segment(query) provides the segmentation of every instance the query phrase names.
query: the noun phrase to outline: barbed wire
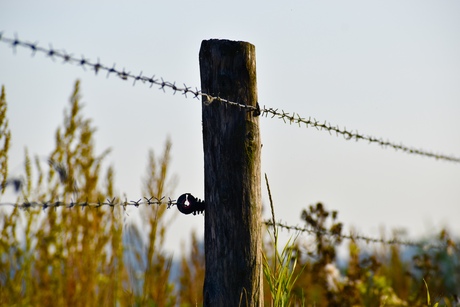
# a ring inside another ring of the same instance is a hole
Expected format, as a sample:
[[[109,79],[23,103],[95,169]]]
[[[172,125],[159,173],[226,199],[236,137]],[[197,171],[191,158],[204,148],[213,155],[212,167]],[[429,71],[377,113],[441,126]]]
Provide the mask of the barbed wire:
[[[426,242],[415,242],[406,240],[392,239],[387,239],[371,237],[352,233],[348,235],[344,234],[333,233],[329,231],[326,231],[312,228],[308,228],[300,226],[289,225],[285,223],[281,222],[274,222],[270,220],[265,220],[264,224],[269,227],[274,227],[274,226],[290,231],[305,232],[312,235],[320,234],[322,235],[335,236],[343,239],[355,241],[356,240],[360,241],[364,241],[369,244],[370,243],[388,245],[396,245],[403,246],[416,247],[424,250],[435,249],[445,250],[446,249],[453,249],[458,250],[458,248],[454,241],[448,239],[445,244],[433,244]]]
[[[123,80],[133,80],[133,86],[139,81],[150,84],[150,88],[154,85],[159,86],[159,89],[165,91],[166,87],[172,90],[174,94],[179,92],[186,96],[190,93],[195,98],[199,98],[199,96],[205,96],[197,89],[194,90],[184,84],[183,87],[177,85],[173,82],[164,81],[163,78],[156,78],[155,75],[148,77],[143,75],[142,71],[137,75],[125,70],[124,68],[120,70],[116,68],[116,64],[110,67],[103,64],[99,61],[95,62],[88,59],[83,56],[77,57],[63,50],[54,49],[50,44],[49,48],[41,47],[37,42],[31,43],[20,40],[16,34],[14,38],[4,37],[2,32],[0,32],[0,40],[10,45],[15,53],[17,47],[22,47],[32,50],[32,57],[37,53],[42,53],[54,60],[55,59],[61,59],[65,63],[81,66],[84,70],[88,67],[95,72],[96,76],[100,72],[105,71],[107,74],[107,78],[111,75],[117,76]]]
[[[218,102],[245,110],[249,112],[254,112],[255,116],[261,115],[267,117],[280,119],[289,124],[305,125],[306,128],[313,127],[321,131],[327,131],[331,134],[341,135],[347,140],[365,141],[379,145],[384,148],[388,147],[408,153],[451,162],[460,163],[460,157],[438,153],[411,147],[368,135],[361,134],[356,130],[347,130],[347,127],[341,128],[336,125],[332,125],[326,121],[319,121],[310,117],[308,119],[295,112],[291,113],[275,108],[266,107],[260,108],[258,102],[256,107],[236,102],[223,98],[210,95],[202,92],[197,88],[193,89],[185,84],[182,86],[176,85],[176,82],[165,81],[162,77],[157,77],[154,75],[151,77],[145,76],[142,71],[138,74],[133,74],[129,71],[116,69],[116,65],[110,66],[103,65],[99,60],[95,62],[88,59],[83,56],[79,57],[75,57],[70,53],[53,48],[51,45],[47,48],[39,46],[37,42],[31,43],[20,40],[16,34],[14,38],[3,37],[3,32],[0,32],[0,40],[10,45],[15,53],[17,47],[23,47],[31,50],[32,56],[38,53],[42,53],[53,59],[57,58],[63,60],[63,62],[80,66],[84,68],[88,67],[95,72],[96,76],[101,70],[107,72],[107,78],[111,75],[115,75],[124,80],[132,80],[134,85],[139,81],[151,87],[155,85],[161,90],[170,89],[175,94],[178,92],[187,97],[188,94],[197,99],[201,98],[205,98],[203,103],[210,104],[214,102]]]
[[[123,201],[116,197],[108,198],[105,200],[98,200],[97,202],[81,201],[72,201],[68,202],[56,200],[44,201],[28,201],[28,200],[20,202],[6,202],[0,203],[0,207],[6,206],[10,206],[25,210],[37,208],[43,209],[43,211],[49,208],[66,208],[68,209],[81,207],[83,209],[87,208],[96,209],[105,206],[113,208],[117,207],[121,207],[125,209],[130,206],[136,207],[137,208],[142,205],[144,206],[157,205],[166,205],[168,209],[178,204],[177,200],[166,197],[157,198],[153,196],[151,197],[145,197],[141,198],[136,201],[132,200],[128,201],[127,198]]]
[[[61,208],[72,209],[81,208],[83,211],[85,208],[94,209],[98,209],[105,206],[113,209],[119,207],[126,211],[127,207],[133,207],[138,208],[141,206],[162,205],[166,205],[168,209],[176,205],[180,211],[185,214],[191,213],[184,213],[180,206],[183,202],[167,197],[163,197],[159,198],[152,196],[128,201],[126,197],[124,201],[116,197],[108,198],[104,201],[98,200],[97,202],[81,201],[72,201],[68,202],[56,200],[40,201],[4,202],[0,204],[0,208],[8,206],[15,207],[26,211],[32,209],[41,209],[45,211],[48,209],[56,209]],[[348,235],[319,229],[291,225],[281,222],[274,222],[271,220],[267,220],[263,223],[269,227],[278,227],[290,231],[305,232],[311,235],[316,235],[318,234],[330,236],[335,236],[342,239],[364,241],[369,244],[370,243],[389,245],[396,245],[414,247],[426,250],[431,249],[439,249],[444,250],[449,248],[458,250],[458,248],[452,240],[448,239],[445,244],[440,245],[431,244],[427,242],[416,242],[405,240],[405,241],[394,238],[389,240],[385,239],[372,237],[356,234],[352,234]]]
[[[195,215],[200,213],[204,213],[205,209],[205,202],[189,193],[184,193],[176,200],[164,197],[158,198],[154,196],[141,198],[136,201],[128,201],[126,197],[124,201],[120,201],[115,197],[108,198],[104,201],[91,202],[72,201],[68,203],[60,201],[50,201],[40,202],[34,201],[32,202],[27,200],[22,202],[10,203],[0,203],[0,206],[11,206],[26,210],[32,208],[38,207],[42,209],[64,207],[69,208],[80,207],[83,209],[87,207],[92,208],[99,208],[103,206],[109,206],[114,209],[117,206],[121,206],[125,211],[127,206],[133,206],[138,207],[141,205],[167,205],[168,210],[173,206],[177,206],[178,210],[185,215],[191,214]],[[13,180],[12,183],[17,193],[22,186],[22,181]],[[66,178],[65,169],[62,169],[64,173],[63,176]]]
[[[307,127],[313,127],[319,130],[327,130],[330,134],[335,133],[337,136],[342,135],[347,140],[354,140],[358,141],[360,140],[367,141],[370,143],[375,143],[383,147],[390,147],[404,152],[428,157],[453,162],[460,163],[460,157],[452,156],[430,152],[422,149],[418,149],[399,144],[382,139],[367,135],[360,134],[358,131],[348,130],[345,128],[342,129],[338,126],[334,126],[327,122],[326,121],[322,122],[310,117],[306,119],[302,117],[297,113],[291,113],[276,109],[264,107],[261,111],[262,115],[269,116],[270,114],[272,118],[276,117],[283,120],[285,123],[302,125],[303,124]]]

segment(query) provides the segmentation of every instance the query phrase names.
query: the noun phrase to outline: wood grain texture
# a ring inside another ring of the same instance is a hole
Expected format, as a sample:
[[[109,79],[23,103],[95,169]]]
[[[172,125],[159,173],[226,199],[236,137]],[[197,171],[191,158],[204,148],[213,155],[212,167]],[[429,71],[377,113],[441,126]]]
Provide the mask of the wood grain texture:
[[[253,116],[253,112],[233,106],[228,106],[216,100],[210,103],[204,97],[202,109],[206,207],[205,216],[205,250],[206,270],[204,288],[204,306],[263,306],[261,216],[261,193],[260,156],[261,146],[258,117]],[[255,47],[249,43],[224,40],[207,40],[202,42],[200,52],[201,88],[204,93],[247,105],[256,106],[257,98]]]

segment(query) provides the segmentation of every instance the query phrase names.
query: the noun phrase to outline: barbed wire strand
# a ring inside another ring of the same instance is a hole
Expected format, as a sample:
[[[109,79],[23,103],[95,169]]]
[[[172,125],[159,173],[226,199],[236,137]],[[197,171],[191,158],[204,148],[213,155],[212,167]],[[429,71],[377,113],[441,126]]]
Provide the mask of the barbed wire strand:
[[[62,208],[71,209],[80,207],[83,211],[85,208],[94,209],[98,209],[105,206],[115,209],[115,207],[122,207],[125,211],[127,207],[132,206],[137,208],[143,205],[145,206],[156,205],[167,205],[168,209],[177,204],[176,200],[169,198],[165,202],[165,197],[160,198],[150,197],[144,197],[143,199],[139,199],[136,201],[128,201],[127,199],[121,202],[116,199],[118,198],[109,198],[104,201],[90,202],[74,202],[72,201],[68,203],[60,201],[49,201],[45,202],[27,201],[16,203],[0,203],[0,206],[10,206],[25,210],[40,208],[44,211],[48,209],[55,209]],[[276,226],[289,231],[305,232],[311,235],[315,235],[319,233],[323,235],[329,235],[336,236],[342,239],[365,241],[367,243],[377,243],[387,245],[396,245],[416,247],[426,250],[431,249],[445,249],[449,247],[456,248],[454,243],[451,241],[444,245],[435,245],[433,244],[408,241],[403,241],[395,239],[386,240],[381,238],[375,238],[362,235],[354,234],[349,235],[333,233],[326,231],[316,229],[290,225],[280,222],[273,223],[270,219],[264,222],[264,224],[270,227]]]
[[[261,111],[263,116],[267,116],[271,115],[272,118],[276,117],[283,120],[285,123],[302,125],[303,124],[307,127],[313,127],[319,130],[327,130],[330,134],[335,133],[337,136],[342,135],[347,140],[354,140],[358,141],[360,140],[367,141],[370,143],[375,143],[383,147],[390,147],[410,154],[414,154],[452,162],[460,163],[460,157],[451,156],[447,155],[430,152],[422,149],[418,149],[388,141],[383,139],[361,134],[357,131],[349,130],[345,128],[342,129],[338,126],[334,126],[327,122],[326,121],[322,122],[310,117],[306,119],[302,117],[297,113],[293,113],[291,114],[282,110],[264,107]]]
[[[166,205],[168,209],[177,205],[177,201],[174,199],[163,197],[159,198],[153,197],[145,197],[141,198],[136,201],[128,201],[126,198],[124,201],[120,201],[117,197],[111,198],[107,198],[106,200],[94,202],[88,202],[74,201],[66,202],[57,200],[57,201],[52,200],[43,202],[37,201],[28,201],[28,200],[20,202],[8,202],[0,203],[0,207],[5,206],[9,206],[16,207],[23,210],[38,208],[45,210],[49,208],[66,208],[68,209],[81,207],[82,210],[86,208],[97,209],[101,207],[106,206],[113,208],[118,207],[122,207],[125,209],[129,206],[133,206],[137,208],[142,205],[146,206],[155,205]]]
[[[357,240],[364,241],[369,244],[370,243],[388,245],[395,245],[412,247],[416,247],[425,250],[433,249],[437,249],[444,250],[449,248],[453,249],[458,250],[458,248],[455,243],[455,242],[449,239],[445,244],[433,244],[426,242],[422,242],[404,241],[396,239],[385,239],[372,237],[351,233],[349,235],[343,234],[339,234],[317,229],[291,225],[281,222],[276,222],[274,225],[271,220],[267,220],[263,222],[266,226],[271,227],[275,226],[284,229],[288,231],[305,232],[312,235],[320,234],[324,235],[335,236],[343,239],[355,241]]]
[[[3,32],[0,32],[0,40],[10,45],[15,53],[17,47],[23,47],[31,50],[33,56],[37,53],[42,53],[53,59],[58,58],[63,60],[63,63],[67,63],[89,68],[94,71],[96,75],[103,70],[107,73],[107,78],[112,74],[117,76],[123,80],[132,80],[134,85],[139,81],[146,84],[155,85],[161,90],[165,92],[167,88],[173,91],[173,95],[178,92],[187,97],[188,94],[197,99],[201,98],[205,98],[203,103],[210,104],[214,102],[218,102],[239,108],[248,111],[252,111],[256,115],[260,114],[265,117],[276,118],[283,120],[286,124],[297,124],[299,127],[303,125],[308,128],[313,127],[320,131],[324,130],[329,132],[329,134],[335,133],[337,136],[341,135],[347,140],[365,141],[379,145],[384,148],[388,147],[411,154],[457,163],[460,163],[460,157],[438,153],[428,151],[411,147],[368,135],[361,134],[356,130],[347,130],[346,127],[342,128],[336,125],[332,125],[326,121],[319,121],[310,117],[308,119],[295,112],[290,113],[281,109],[266,107],[260,108],[258,103],[256,107],[228,100],[217,96],[217,97],[202,92],[197,88],[193,89],[185,84],[179,86],[174,82],[165,81],[163,78],[154,76],[150,77],[145,76],[142,71],[138,74],[133,74],[129,71],[116,69],[116,65],[110,66],[103,65],[100,61],[93,62],[85,58],[84,56],[76,57],[69,53],[55,49],[51,46],[47,48],[39,46],[37,42],[31,43],[20,40],[16,34],[14,38],[4,37]]]
[[[159,198],[153,197],[144,197],[137,200],[128,201],[126,197],[124,201],[120,201],[117,197],[109,198],[103,201],[91,202],[86,201],[82,202],[73,201],[69,202],[57,201],[46,201],[44,202],[34,201],[12,202],[0,203],[0,207],[7,206],[16,207],[25,211],[38,208],[44,211],[48,209],[53,209],[57,210],[59,208],[72,209],[81,208],[83,211],[85,208],[94,209],[98,209],[105,206],[114,209],[119,206],[125,210],[129,207],[135,207],[155,205],[166,205],[168,209],[177,205],[177,201],[173,199],[164,197]],[[371,243],[389,245],[396,245],[413,247],[417,247],[424,250],[435,249],[443,250],[449,248],[458,249],[453,241],[448,240],[446,244],[440,245],[431,244],[427,242],[421,242],[405,241],[394,239],[389,240],[356,234],[339,234],[317,229],[291,225],[281,222],[277,222],[274,224],[272,220],[267,220],[263,223],[269,227],[275,226],[290,231],[304,232],[313,235],[319,234],[339,237],[341,239],[365,241],[367,244]]]

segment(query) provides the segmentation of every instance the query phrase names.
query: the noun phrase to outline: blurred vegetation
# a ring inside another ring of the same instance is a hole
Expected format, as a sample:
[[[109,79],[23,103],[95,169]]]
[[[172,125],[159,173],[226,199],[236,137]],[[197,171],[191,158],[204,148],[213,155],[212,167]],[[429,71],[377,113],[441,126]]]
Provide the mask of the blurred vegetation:
[[[8,121],[6,111],[7,113],[7,108],[6,95],[4,86],[2,86],[0,97],[0,146],[2,146],[0,149],[0,184],[1,186],[0,193],[3,194],[7,185],[8,165],[8,155],[10,144],[11,137],[11,133],[8,127]]]
[[[169,223],[166,206],[152,206],[139,207],[140,222],[128,223],[123,207],[101,208],[27,210],[0,208],[0,306],[201,306],[204,275],[204,249],[196,234],[191,232],[189,245],[178,261],[163,248]],[[278,230],[270,228],[273,233],[266,237],[264,246],[265,302],[266,306],[437,306],[455,306],[460,287],[460,251],[447,230],[443,230],[432,242],[445,245],[445,249],[420,250],[393,245],[369,247],[364,241],[347,240],[349,257],[345,264],[338,261],[337,252],[344,243],[342,237],[343,224],[338,221],[338,212],[327,210],[325,206],[319,203],[306,209],[301,213],[302,222],[316,231],[314,236],[296,234],[281,249],[278,240]],[[114,189],[114,167],[103,167],[110,149],[96,154],[94,136],[96,130],[91,121],[83,116],[80,100],[80,85],[77,80],[61,126],[56,130],[54,147],[45,168],[39,157],[33,157],[25,150],[24,176],[21,180],[8,177],[8,155],[12,136],[8,126],[6,95],[3,86],[0,98],[0,198],[9,187],[17,192],[19,204],[26,200],[76,202],[121,198]],[[163,152],[157,157],[153,151],[148,152],[147,166],[142,189],[144,194],[159,198],[173,193],[174,179],[169,173],[171,142],[167,140]],[[273,221],[275,221],[273,205],[270,197]]]
[[[348,240],[348,251],[349,255],[346,265],[337,260],[337,252],[343,240],[342,232],[343,224],[338,221],[338,212],[327,210],[323,204],[319,203],[303,211],[301,215],[302,220],[315,231],[315,238],[310,242],[297,240],[288,242],[284,249],[295,250],[296,264],[293,268],[292,276],[300,275],[289,294],[289,303],[282,306],[436,306],[458,306],[458,295],[460,291],[460,250],[446,230],[442,230],[438,237],[432,238],[430,243],[446,247],[442,249],[422,249],[397,245],[384,245],[366,249],[366,243],[353,240]],[[265,302],[272,302],[277,298],[266,294]]]

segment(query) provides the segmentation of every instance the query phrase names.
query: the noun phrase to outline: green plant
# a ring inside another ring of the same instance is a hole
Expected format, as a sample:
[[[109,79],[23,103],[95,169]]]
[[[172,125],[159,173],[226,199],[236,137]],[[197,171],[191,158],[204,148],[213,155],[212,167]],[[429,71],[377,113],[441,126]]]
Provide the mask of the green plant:
[[[278,230],[276,226],[276,222],[274,208],[267,176],[265,174],[265,178],[269,195],[272,216],[273,234],[270,234],[273,244],[273,254],[271,264],[265,252],[263,253],[264,267],[263,271],[271,294],[271,306],[291,306],[294,300],[291,293],[298,278],[302,274],[302,269],[296,272],[296,269],[298,261],[298,253],[295,243],[297,236],[288,240],[281,252],[279,252],[278,239]]]
[[[433,305],[431,305],[431,301],[428,285],[425,280],[424,278],[423,281],[425,285],[427,294],[427,305],[430,306],[436,307],[440,304],[438,302]]]

